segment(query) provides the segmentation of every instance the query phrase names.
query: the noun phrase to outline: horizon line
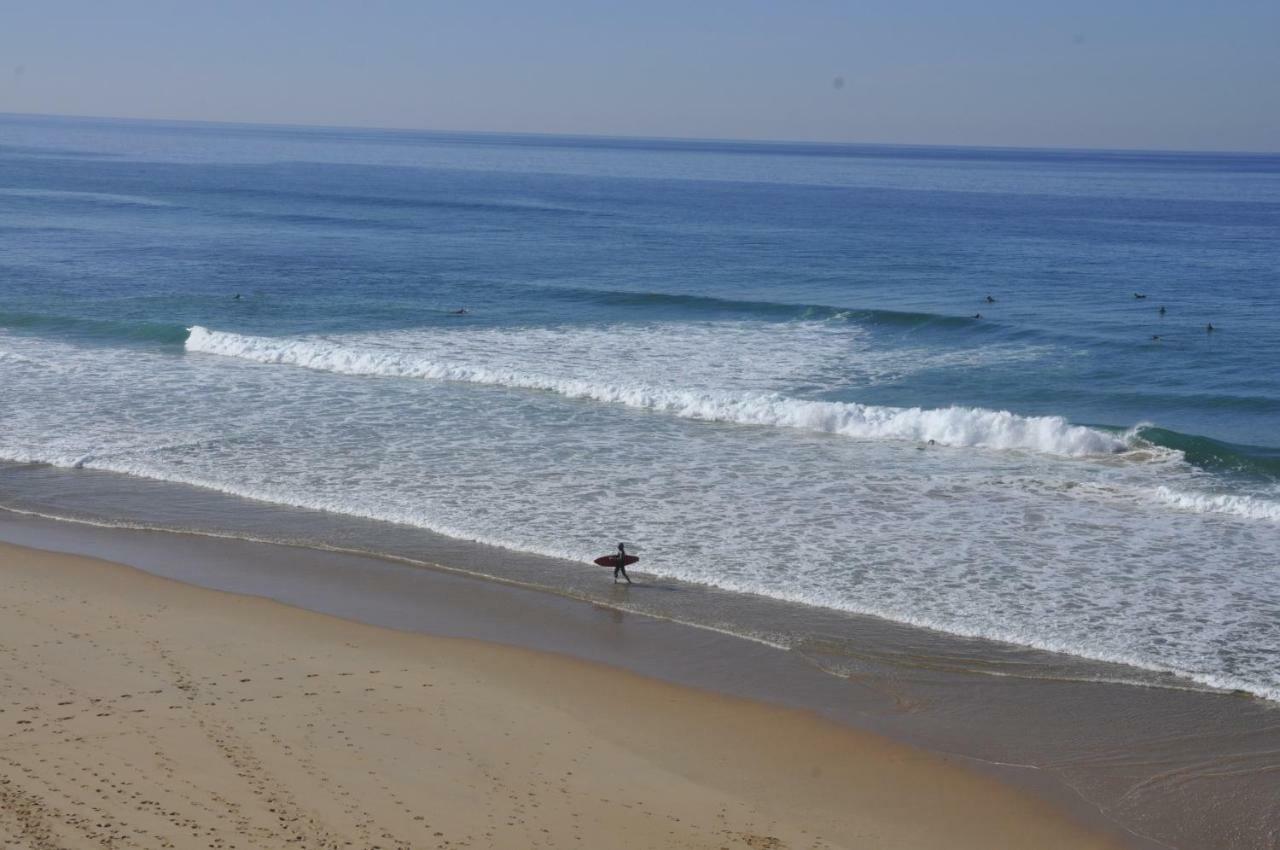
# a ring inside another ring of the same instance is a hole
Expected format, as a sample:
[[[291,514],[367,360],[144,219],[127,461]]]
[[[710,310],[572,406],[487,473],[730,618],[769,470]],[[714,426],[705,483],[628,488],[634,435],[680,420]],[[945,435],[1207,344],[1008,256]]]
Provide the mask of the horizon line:
[[[1077,153],[1220,155],[1255,157],[1280,157],[1280,151],[1203,148],[1193,149],[1173,148],[1056,146],[868,141],[842,141],[795,139],[638,135],[599,133],[424,128],[310,123],[247,121],[212,119],[168,118],[79,114],[0,111],[0,117],[37,118],[129,122],[155,124],[180,124],[308,130],[334,130],[435,135],[515,137],[612,141],[671,142],[692,144],[801,145],[836,148],[896,148]]]

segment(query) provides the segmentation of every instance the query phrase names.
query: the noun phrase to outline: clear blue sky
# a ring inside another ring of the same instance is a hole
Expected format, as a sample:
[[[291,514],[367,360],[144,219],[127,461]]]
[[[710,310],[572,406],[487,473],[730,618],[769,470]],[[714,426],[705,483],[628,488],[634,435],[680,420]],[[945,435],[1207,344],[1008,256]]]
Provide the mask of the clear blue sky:
[[[512,0],[331,2],[208,0],[188,3],[133,0],[29,0],[0,6],[0,111],[183,119],[468,130],[907,143],[1280,151],[1280,0],[1007,2],[743,0],[516,3]]]

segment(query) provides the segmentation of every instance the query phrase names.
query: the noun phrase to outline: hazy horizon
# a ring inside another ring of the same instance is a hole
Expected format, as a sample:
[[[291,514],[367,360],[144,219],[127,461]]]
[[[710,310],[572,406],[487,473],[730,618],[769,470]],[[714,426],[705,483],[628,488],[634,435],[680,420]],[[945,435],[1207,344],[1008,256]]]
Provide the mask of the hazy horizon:
[[[55,0],[9,10],[0,41],[0,112],[57,116],[482,133],[934,146],[1275,153],[1280,145],[1280,52],[1274,49],[1280,5],[1244,0],[1215,10],[1194,2],[1082,2],[1069,9],[1040,9],[1002,0],[959,11],[941,1],[788,4],[712,2],[689,8],[663,0],[641,7],[581,0],[539,10],[508,2],[421,4],[392,0],[362,9],[285,1],[265,8],[244,1],[180,9],[141,0],[104,7],[81,0]]]
[[[1098,153],[1201,154],[1205,155],[1280,156],[1280,150],[1263,150],[1204,148],[1108,147],[1076,146],[927,143],[874,140],[837,141],[793,138],[759,138],[696,136],[631,135],[583,132],[510,131],[449,127],[399,127],[393,126],[176,118],[83,114],[0,112],[0,117],[78,121],[120,122],[163,125],[199,125],[307,130],[329,130],[417,134],[445,136],[488,136],[517,138],[578,139],[701,144],[788,145],[811,145],[816,147],[954,149]]]

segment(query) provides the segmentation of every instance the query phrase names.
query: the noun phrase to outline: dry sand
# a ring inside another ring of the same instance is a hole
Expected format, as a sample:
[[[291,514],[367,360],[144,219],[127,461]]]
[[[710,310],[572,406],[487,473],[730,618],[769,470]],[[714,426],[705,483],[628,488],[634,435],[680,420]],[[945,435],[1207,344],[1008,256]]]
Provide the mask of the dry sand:
[[[799,712],[693,690],[572,659],[475,641],[429,637],[366,626],[253,598],[199,589],[106,562],[0,544],[0,840],[19,848],[144,847],[489,848],[1098,848],[1115,846],[1031,796],[953,762]]]

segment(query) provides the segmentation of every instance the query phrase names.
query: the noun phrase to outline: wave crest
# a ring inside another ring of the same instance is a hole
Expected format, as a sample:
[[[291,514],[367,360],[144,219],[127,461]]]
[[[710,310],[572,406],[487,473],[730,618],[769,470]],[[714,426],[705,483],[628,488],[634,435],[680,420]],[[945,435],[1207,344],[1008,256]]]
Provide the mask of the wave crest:
[[[935,409],[905,408],[797,399],[776,393],[697,391],[646,384],[613,384],[519,370],[436,360],[398,351],[346,346],[322,339],[284,339],[242,335],[191,326],[185,349],[189,351],[350,375],[432,379],[553,392],[568,398],[611,403],[698,420],[787,428],[866,439],[929,441],[948,446],[1025,450],[1058,455],[1077,456],[1121,452],[1127,447],[1121,437],[1095,428],[1072,425],[1059,416],[1023,416],[1004,411],[955,406]]]
[[[1273,500],[1247,495],[1227,494],[1193,493],[1179,491],[1163,486],[1155,488],[1156,498],[1165,504],[1184,510],[1200,513],[1225,514],[1248,519],[1280,522],[1280,501]]]

